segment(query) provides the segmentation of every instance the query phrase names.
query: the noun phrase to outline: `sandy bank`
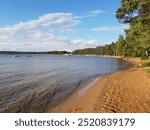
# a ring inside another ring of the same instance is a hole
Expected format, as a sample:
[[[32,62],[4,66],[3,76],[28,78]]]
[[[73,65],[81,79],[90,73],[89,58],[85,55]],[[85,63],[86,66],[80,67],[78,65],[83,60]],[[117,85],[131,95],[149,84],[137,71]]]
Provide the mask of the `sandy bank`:
[[[48,112],[150,112],[150,79],[149,75],[145,72],[143,68],[139,67],[140,65],[141,67],[141,63],[140,59],[130,59],[128,60],[132,62],[136,65],[135,66],[127,70],[126,70],[108,75],[101,78],[93,84],[92,84],[88,86],[88,90],[85,91],[83,90],[87,88],[84,88],[79,91],[74,93],[70,98],[63,102],[53,108],[49,109]]]

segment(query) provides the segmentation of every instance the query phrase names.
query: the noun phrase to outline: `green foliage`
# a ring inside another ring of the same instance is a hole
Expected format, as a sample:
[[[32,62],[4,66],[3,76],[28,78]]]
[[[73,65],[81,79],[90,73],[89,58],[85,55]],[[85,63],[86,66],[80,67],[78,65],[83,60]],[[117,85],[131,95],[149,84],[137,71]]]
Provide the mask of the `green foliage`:
[[[116,16],[118,20],[122,23],[129,23],[134,21],[137,16],[136,14],[139,12],[139,8],[138,7],[139,1],[137,0],[122,0],[121,5],[121,6],[116,12]]]
[[[135,51],[134,50],[131,56],[134,57],[138,57],[138,53]]]
[[[150,67],[150,62],[144,62],[143,65],[143,67]]]
[[[125,43],[124,39],[122,35],[119,35],[118,42],[117,40],[117,45],[116,49],[117,55],[123,56],[124,54],[124,49]]]
[[[141,59],[143,60],[148,59],[148,55],[147,57],[144,53],[141,55]]]
[[[121,2],[121,6],[116,12],[116,16],[118,20],[122,23],[128,23],[130,24],[130,28],[126,30],[125,31],[126,36],[125,39],[127,46],[125,46],[124,54],[127,54],[134,57],[139,56],[141,56],[141,58],[148,58],[148,57],[150,54],[150,0],[122,0]],[[130,51],[128,50],[129,48],[130,50]],[[144,55],[143,53],[144,51]]]
[[[145,69],[145,70],[149,75],[150,73],[150,69]]]
[[[101,47],[91,48],[81,49],[73,51],[73,54],[80,55],[116,55],[116,45],[113,41],[110,45],[100,46]]]

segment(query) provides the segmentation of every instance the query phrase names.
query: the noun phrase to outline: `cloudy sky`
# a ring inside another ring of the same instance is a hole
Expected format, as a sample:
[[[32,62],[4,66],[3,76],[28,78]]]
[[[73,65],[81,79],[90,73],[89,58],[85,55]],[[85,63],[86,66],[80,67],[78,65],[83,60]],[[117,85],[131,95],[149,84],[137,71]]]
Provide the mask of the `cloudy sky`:
[[[123,32],[125,26],[120,24],[116,19],[114,13],[116,9],[120,6],[120,0],[1,0],[0,3],[0,51],[43,51],[64,50],[71,51],[82,48],[94,47],[110,43],[117,40],[119,34]]]

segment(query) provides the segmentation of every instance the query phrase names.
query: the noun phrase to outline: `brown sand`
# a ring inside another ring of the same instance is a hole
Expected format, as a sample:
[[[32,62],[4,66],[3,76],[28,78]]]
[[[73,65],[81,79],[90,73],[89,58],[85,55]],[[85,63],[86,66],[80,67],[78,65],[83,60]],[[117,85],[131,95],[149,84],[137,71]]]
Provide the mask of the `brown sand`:
[[[48,112],[108,112],[118,113],[123,112],[133,112],[137,113],[146,112],[150,112],[150,79],[149,75],[145,72],[143,68],[140,68],[141,64],[139,59],[130,59],[129,61],[135,62],[135,66],[127,70],[126,70],[108,75],[101,78],[95,83],[92,85],[87,87],[87,91],[85,87],[74,93],[70,98],[63,102],[53,108],[49,109]]]

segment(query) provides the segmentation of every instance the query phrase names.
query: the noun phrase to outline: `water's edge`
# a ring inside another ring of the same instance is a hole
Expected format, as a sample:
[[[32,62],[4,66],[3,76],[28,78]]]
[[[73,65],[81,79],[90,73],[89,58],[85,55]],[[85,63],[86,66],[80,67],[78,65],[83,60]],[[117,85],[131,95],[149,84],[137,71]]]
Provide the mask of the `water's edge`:
[[[124,62],[128,62],[128,65],[126,66],[124,66],[124,68],[119,69],[115,71],[101,75],[95,76],[97,77],[92,77],[87,80],[84,82],[79,84],[74,92],[70,93],[67,97],[62,100],[61,101],[54,104],[53,105],[53,106],[48,107],[45,112],[51,112],[51,109],[53,113],[54,112],[56,111],[53,111],[53,107],[55,110],[55,108],[61,104],[62,104],[70,98],[75,95],[77,99],[80,99],[93,85],[102,78],[112,74],[119,73],[119,72],[127,70],[133,67],[134,65],[132,62],[124,60],[125,59],[120,58],[118,59],[117,57],[116,59],[117,59],[119,60]],[[115,58],[115,57],[108,57],[109,58],[114,59],[115,59]],[[105,57],[106,59],[107,57]]]

